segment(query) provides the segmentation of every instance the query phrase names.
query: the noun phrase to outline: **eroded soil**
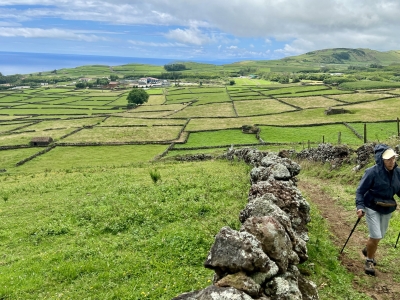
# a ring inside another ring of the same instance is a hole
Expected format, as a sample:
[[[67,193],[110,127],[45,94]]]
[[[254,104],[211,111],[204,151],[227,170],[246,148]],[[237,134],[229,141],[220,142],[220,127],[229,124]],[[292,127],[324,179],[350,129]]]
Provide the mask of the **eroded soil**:
[[[376,256],[378,263],[376,267],[376,276],[372,277],[364,273],[364,257],[361,252],[366,240],[366,234],[356,228],[346,246],[346,251],[338,255],[342,265],[346,267],[348,271],[354,273],[355,277],[353,284],[355,289],[368,295],[373,299],[382,300],[380,299],[400,300],[400,284],[393,280],[393,276],[391,270],[394,268],[399,268],[399,261],[390,262],[389,267],[385,268],[379,266],[379,260],[384,257],[387,250],[385,247],[379,247]],[[331,196],[324,192],[321,188],[325,183],[321,181],[320,184],[311,183],[305,179],[301,179],[298,183],[298,188],[305,194],[309,201],[316,205],[327,222],[332,234],[334,244],[341,250],[346,241],[357,220],[355,212],[346,211]],[[362,218],[358,226],[365,222]],[[400,248],[398,245],[399,255],[400,257]]]

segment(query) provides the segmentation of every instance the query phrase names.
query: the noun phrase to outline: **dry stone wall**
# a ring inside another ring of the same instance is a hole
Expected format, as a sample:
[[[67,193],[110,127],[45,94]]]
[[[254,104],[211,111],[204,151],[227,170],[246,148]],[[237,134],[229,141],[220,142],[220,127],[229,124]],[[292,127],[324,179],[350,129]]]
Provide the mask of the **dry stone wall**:
[[[288,158],[281,157],[276,154],[263,152],[249,148],[237,149],[229,149],[225,156],[229,159],[240,159],[253,166],[250,175],[251,186],[246,207],[239,214],[239,219],[242,225],[238,231],[228,227],[224,227],[219,231],[204,263],[205,267],[215,271],[213,284],[202,290],[185,293],[173,299],[177,300],[239,299],[288,300],[303,299],[312,300],[319,299],[316,285],[301,274],[296,266],[308,259],[306,244],[308,240],[307,222],[310,223],[309,205],[296,186],[296,176],[300,171],[300,166]]]

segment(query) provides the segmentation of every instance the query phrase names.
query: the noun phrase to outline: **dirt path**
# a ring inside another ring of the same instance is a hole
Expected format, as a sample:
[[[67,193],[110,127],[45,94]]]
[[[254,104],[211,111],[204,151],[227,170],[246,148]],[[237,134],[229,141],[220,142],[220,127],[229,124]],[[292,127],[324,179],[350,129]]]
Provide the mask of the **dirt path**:
[[[353,273],[355,277],[353,284],[355,289],[368,295],[373,299],[379,300],[390,299],[400,300],[400,284],[393,280],[393,276],[391,272],[392,268],[399,268],[397,261],[390,262],[390,266],[386,268],[379,267],[379,259],[383,258],[387,249],[380,247],[376,257],[378,264],[376,267],[376,277],[366,275],[363,268],[364,258],[361,251],[365,244],[366,238],[365,234],[356,229],[353,233],[349,241],[343,254],[337,253],[342,265],[346,267],[348,271]],[[298,183],[299,188],[309,201],[316,205],[327,222],[329,226],[336,246],[341,250],[357,220],[355,212],[349,212],[342,208],[332,197],[325,193],[322,189],[324,182],[320,180],[319,184],[307,181],[307,179],[301,179]],[[358,226],[362,226],[361,223],[366,221],[362,219]]]

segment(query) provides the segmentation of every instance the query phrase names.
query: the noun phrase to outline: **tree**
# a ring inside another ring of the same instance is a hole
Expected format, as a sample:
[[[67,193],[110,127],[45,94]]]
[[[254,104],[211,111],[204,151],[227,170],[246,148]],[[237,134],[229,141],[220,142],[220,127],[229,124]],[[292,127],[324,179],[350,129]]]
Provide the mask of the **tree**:
[[[230,80],[229,83],[231,85],[235,85],[235,80]]]
[[[110,76],[109,76],[111,81],[118,81],[116,80],[120,77],[118,75],[114,74],[110,74]]]
[[[167,71],[182,71],[187,69],[185,65],[180,63],[176,63],[174,64],[170,64],[164,65],[164,69]]]
[[[87,85],[83,82],[79,82],[75,84],[76,88],[81,89],[85,88],[86,86]]]
[[[133,88],[131,92],[127,95],[128,106],[131,107],[142,104],[148,101],[149,96],[145,90],[137,88]]]

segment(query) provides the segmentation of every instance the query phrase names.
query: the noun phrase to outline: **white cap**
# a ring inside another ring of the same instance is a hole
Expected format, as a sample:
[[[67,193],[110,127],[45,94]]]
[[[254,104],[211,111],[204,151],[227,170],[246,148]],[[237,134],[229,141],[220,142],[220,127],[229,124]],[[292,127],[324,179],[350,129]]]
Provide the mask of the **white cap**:
[[[385,159],[389,159],[393,157],[398,157],[398,154],[392,149],[391,148],[387,149],[382,155],[382,158]]]

